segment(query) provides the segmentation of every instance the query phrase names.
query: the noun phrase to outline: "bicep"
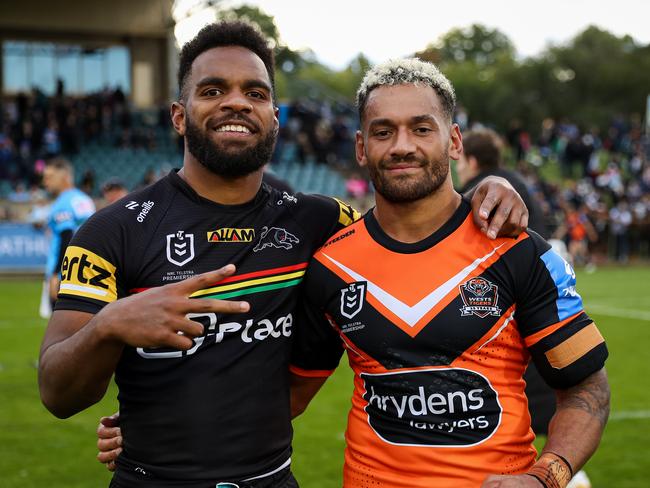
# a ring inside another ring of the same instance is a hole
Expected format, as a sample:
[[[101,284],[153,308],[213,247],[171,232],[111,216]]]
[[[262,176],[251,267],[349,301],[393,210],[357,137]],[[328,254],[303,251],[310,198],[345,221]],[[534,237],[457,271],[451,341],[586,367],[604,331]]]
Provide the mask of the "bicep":
[[[52,315],[48,323],[41,346],[41,357],[47,349],[53,345],[66,340],[80,330],[91,320],[94,315],[90,313],[71,310],[55,310]]]

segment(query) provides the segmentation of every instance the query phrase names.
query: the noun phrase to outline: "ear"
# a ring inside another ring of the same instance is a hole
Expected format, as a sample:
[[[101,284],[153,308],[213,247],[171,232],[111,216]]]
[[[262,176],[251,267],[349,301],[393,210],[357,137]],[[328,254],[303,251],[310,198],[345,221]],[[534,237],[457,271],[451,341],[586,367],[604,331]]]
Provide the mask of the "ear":
[[[185,136],[186,124],[186,119],[185,106],[180,102],[173,102],[171,106],[170,113],[171,118],[173,126],[177,133],[181,136]]]
[[[276,106],[274,106],[274,126],[276,133],[279,131],[279,108]]]
[[[453,123],[450,128],[449,149],[449,157],[454,160],[457,161],[462,153],[463,152],[462,137],[458,124]]]
[[[355,135],[355,153],[358,164],[362,167],[364,167],[367,165],[367,161],[365,153],[365,143],[364,138],[362,133],[359,129]]]

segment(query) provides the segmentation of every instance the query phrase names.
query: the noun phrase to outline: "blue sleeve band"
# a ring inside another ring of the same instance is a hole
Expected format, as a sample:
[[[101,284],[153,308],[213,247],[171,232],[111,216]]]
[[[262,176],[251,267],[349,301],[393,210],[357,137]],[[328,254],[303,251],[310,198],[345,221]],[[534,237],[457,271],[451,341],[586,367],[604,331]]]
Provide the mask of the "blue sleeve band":
[[[554,283],[557,289],[558,297],[556,302],[559,320],[562,321],[582,311],[583,307],[582,299],[576,290],[576,282],[575,273],[571,265],[550,248],[549,250],[540,257],[549,272]]]

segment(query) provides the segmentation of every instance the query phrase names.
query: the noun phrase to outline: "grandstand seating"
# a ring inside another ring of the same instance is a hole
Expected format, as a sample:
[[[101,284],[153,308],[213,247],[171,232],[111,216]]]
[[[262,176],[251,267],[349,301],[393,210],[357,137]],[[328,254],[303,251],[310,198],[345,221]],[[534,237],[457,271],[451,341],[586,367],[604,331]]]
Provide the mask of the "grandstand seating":
[[[135,148],[119,148],[95,142],[84,145],[79,153],[71,158],[79,180],[88,169],[94,172],[96,184],[100,187],[103,182],[111,178],[119,177],[131,190],[140,185],[147,170],[153,170],[157,174],[182,165],[182,157],[169,138],[157,134],[155,147],[151,149]],[[278,162],[271,167],[274,173],[289,184],[297,191],[308,193],[317,193],[340,197],[344,197],[346,193],[344,177],[338,172],[323,164],[318,164],[311,159],[304,164],[297,163],[293,158],[296,149],[290,144],[286,144]]]

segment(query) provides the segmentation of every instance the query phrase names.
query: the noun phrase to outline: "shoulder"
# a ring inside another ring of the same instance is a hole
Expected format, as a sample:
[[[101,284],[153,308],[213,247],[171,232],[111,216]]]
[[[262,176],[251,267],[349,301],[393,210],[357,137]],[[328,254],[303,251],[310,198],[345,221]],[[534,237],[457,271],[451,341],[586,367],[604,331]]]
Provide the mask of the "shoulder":
[[[95,213],[83,224],[78,233],[81,240],[95,242],[102,240],[110,242],[133,240],[146,235],[150,229],[154,229],[163,217],[173,200],[173,189],[162,180],[143,189],[130,193],[123,198],[103,208]]]
[[[356,246],[359,242],[358,236],[361,235],[359,231],[363,229],[364,224],[362,219],[360,219],[355,222],[343,228],[331,236],[316,253],[316,258],[326,252],[332,252]]]
[[[337,198],[315,194],[306,194],[298,193],[297,196],[302,202],[302,209],[309,212],[318,212],[318,215],[329,218],[328,223],[341,226],[347,226],[360,219],[361,215],[356,209],[347,203]]]

